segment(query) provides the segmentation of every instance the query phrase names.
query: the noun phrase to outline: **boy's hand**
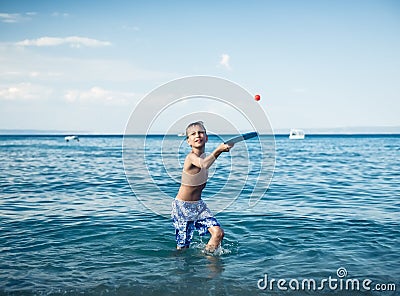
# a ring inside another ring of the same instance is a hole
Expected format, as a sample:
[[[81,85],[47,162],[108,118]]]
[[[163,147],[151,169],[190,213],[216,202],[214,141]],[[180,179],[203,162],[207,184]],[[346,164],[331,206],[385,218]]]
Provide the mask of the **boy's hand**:
[[[229,150],[235,145],[233,144],[227,144],[223,143],[219,145],[218,150],[220,150],[222,152],[229,152]]]

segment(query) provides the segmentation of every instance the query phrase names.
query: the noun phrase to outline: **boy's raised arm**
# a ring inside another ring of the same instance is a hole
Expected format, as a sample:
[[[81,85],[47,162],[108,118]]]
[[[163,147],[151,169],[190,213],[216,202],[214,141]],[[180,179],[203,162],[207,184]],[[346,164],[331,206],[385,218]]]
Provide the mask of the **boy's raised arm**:
[[[189,156],[188,156],[190,160],[193,165],[199,168],[203,168],[208,169],[214,162],[222,152],[228,152],[230,148],[231,148],[235,145],[233,144],[227,144],[221,143],[211,154],[204,158],[202,158],[193,153],[189,154]]]

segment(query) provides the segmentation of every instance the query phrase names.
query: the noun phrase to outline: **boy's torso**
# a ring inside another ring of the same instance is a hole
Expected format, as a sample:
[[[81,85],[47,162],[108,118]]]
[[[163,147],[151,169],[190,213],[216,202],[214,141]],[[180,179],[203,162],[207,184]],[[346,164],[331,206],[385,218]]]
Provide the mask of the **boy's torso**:
[[[186,201],[193,201],[200,200],[202,191],[205,188],[208,177],[208,170],[204,168],[199,168],[191,164],[185,163],[182,173],[181,185],[178,193],[177,198],[178,199]]]

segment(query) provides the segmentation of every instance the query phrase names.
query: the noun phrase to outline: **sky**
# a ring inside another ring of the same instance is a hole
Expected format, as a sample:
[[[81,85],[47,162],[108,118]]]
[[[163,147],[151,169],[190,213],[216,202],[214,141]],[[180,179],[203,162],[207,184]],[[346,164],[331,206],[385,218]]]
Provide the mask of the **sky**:
[[[153,90],[172,80],[193,75],[207,75],[223,78],[238,84],[252,94],[261,94],[260,106],[265,112],[273,129],[381,126],[400,126],[400,1],[383,0],[253,1],[30,1],[10,0],[0,2],[0,129],[29,129],[111,133],[123,133],[135,106]],[[182,106],[181,116],[192,113],[193,106]]]

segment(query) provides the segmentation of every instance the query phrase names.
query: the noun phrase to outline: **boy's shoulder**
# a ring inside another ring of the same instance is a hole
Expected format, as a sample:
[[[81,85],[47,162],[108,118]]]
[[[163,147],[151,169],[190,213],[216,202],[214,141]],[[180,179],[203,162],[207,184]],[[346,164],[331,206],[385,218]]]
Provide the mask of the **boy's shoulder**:
[[[190,152],[186,155],[185,160],[185,161],[190,160],[191,160],[194,154],[193,152]]]
[[[197,157],[197,155],[192,151],[191,151],[186,155],[185,160],[189,160],[194,158],[192,157]]]

